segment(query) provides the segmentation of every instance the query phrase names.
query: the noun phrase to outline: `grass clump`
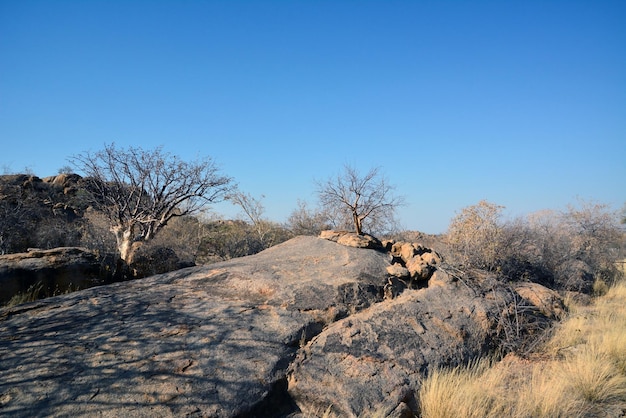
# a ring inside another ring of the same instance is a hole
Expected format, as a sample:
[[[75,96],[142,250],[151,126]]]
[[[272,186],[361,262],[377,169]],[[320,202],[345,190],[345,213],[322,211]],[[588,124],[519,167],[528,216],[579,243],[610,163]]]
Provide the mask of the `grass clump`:
[[[30,286],[26,291],[15,294],[3,307],[11,307],[16,306],[21,304],[35,301],[41,298],[41,294],[43,289],[43,283],[40,281]]]
[[[496,417],[502,416],[502,411],[498,403],[499,389],[497,385],[502,380],[498,369],[492,368],[488,360],[482,360],[465,367],[460,366],[452,369],[434,369],[424,382],[418,395],[422,417],[433,418],[442,418],[465,417],[469,418]]]
[[[79,286],[74,286],[70,283],[68,287],[63,291],[57,286],[53,292],[45,288],[43,282],[39,281],[29,286],[27,290],[23,292],[19,292],[13,296],[4,304],[0,307],[9,308],[26,303],[33,302],[43,298],[71,293],[71,292],[79,290]]]
[[[565,393],[569,393],[573,399],[578,399],[587,404],[595,404],[616,401],[626,400],[626,376],[620,373],[610,355],[601,348],[587,345],[576,352],[568,356],[564,360],[553,363],[554,382],[555,385],[562,386]]]

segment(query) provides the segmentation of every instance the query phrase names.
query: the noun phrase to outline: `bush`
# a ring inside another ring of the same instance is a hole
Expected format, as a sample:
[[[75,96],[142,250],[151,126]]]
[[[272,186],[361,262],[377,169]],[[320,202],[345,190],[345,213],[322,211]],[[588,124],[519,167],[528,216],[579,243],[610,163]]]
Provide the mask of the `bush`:
[[[181,262],[175,251],[169,248],[151,245],[147,245],[140,248],[130,266],[133,273],[133,277],[138,278],[169,272],[185,267]]]
[[[544,211],[507,222],[500,221],[503,207],[482,200],[476,205],[463,209],[451,222],[447,237],[453,261],[467,268],[476,268],[496,271],[512,280],[527,280],[537,282],[556,289],[589,293],[593,292],[593,283],[599,280],[609,285],[622,275],[616,263],[623,255],[624,234],[618,222],[618,217],[604,205],[583,202],[577,207],[571,206],[564,212]]]
[[[309,209],[306,202],[302,201],[298,201],[298,207],[290,215],[287,221],[287,228],[291,231],[293,235],[307,235],[318,236],[322,230],[332,229],[331,224],[326,220],[330,217],[321,210],[313,210]]]
[[[451,220],[447,236],[449,246],[457,258],[457,262],[466,267],[494,270],[497,266],[501,258],[501,241],[502,227],[499,221],[503,207],[483,200],[477,204],[465,208]]]

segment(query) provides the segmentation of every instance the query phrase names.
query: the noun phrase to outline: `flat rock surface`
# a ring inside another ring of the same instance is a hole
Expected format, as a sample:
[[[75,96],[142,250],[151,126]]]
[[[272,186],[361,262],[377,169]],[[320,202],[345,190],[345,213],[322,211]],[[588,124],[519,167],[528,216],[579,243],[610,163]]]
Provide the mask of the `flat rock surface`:
[[[248,413],[256,408],[282,379],[300,344],[318,332],[325,323],[344,313],[361,309],[380,299],[388,260],[387,255],[375,251],[344,247],[332,242],[312,237],[300,237],[256,255],[204,267],[195,267],[139,280],[93,288],[0,311],[0,416],[94,416],[111,417],[196,416],[229,417]]]

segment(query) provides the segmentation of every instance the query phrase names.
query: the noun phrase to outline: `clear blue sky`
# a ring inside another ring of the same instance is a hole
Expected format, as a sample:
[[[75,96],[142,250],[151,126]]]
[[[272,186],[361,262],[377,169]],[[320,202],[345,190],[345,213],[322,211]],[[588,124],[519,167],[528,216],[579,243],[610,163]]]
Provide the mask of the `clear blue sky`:
[[[148,148],[159,146],[187,160],[209,154],[247,193],[263,198],[267,217],[282,223],[301,199],[315,204],[315,182],[337,174],[345,163],[364,171],[378,165],[408,203],[399,211],[404,227],[432,233],[444,232],[455,211],[484,199],[506,206],[511,216],[543,209],[563,209],[579,197],[620,208],[626,201],[626,1],[264,1],[0,0],[0,166],[5,173],[29,170],[42,177],[55,174],[74,153],[101,149],[106,142]],[[219,204],[217,208],[228,216],[236,210]]]

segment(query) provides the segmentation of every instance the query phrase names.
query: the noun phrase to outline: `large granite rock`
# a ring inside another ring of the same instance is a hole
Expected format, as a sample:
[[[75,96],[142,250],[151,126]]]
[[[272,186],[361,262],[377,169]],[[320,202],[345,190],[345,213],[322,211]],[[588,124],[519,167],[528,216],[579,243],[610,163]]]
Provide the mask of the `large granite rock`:
[[[500,323],[505,309],[513,300],[513,295],[501,288],[492,280],[473,281],[471,288],[441,272],[436,272],[438,285],[418,290],[407,290],[400,296],[332,324],[301,350],[292,365],[289,376],[289,392],[303,412],[312,414],[329,409],[339,417],[394,416],[417,412],[416,392],[425,373],[432,367],[460,364],[483,354],[496,347],[501,330]]]
[[[318,238],[300,237],[256,255],[209,266],[191,268],[149,278],[94,288],[0,311],[0,412],[5,416],[182,416],[186,415],[232,417],[265,407],[263,402],[284,380],[287,368],[300,345],[320,331],[325,324],[381,300],[388,262],[386,255],[375,251],[346,247]]]
[[[208,417],[314,416],[323,413],[329,405],[346,416],[356,416],[367,411],[379,411],[380,416],[409,416],[417,411],[413,393],[419,386],[419,376],[433,364],[456,363],[479,355],[497,345],[502,321],[506,318],[512,293],[501,290],[493,279],[458,281],[440,269],[431,276],[428,288],[416,290],[404,286],[402,281],[387,272],[395,257],[383,251],[350,247],[314,237],[298,237],[261,253],[208,266],[193,267],[140,280],[109,285],[0,310],[0,415],[12,417],[34,416],[167,417],[193,416]]]

